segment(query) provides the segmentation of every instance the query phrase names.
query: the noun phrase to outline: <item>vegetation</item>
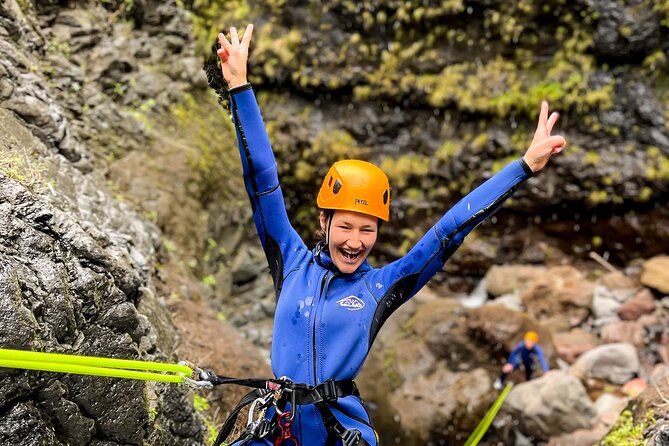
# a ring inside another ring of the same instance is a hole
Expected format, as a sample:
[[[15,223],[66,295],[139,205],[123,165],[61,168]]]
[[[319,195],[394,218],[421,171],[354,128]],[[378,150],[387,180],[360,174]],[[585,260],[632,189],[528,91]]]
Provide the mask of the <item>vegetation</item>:
[[[27,149],[21,146],[9,148],[0,146],[0,172],[30,188],[37,191],[41,190],[49,184],[45,181],[44,174],[46,170],[46,166],[34,157]]]
[[[614,427],[601,442],[601,446],[641,446],[645,444],[643,434],[647,426],[654,423],[652,412],[647,413],[642,421],[638,423],[634,423],[632,412],[625,409]]]

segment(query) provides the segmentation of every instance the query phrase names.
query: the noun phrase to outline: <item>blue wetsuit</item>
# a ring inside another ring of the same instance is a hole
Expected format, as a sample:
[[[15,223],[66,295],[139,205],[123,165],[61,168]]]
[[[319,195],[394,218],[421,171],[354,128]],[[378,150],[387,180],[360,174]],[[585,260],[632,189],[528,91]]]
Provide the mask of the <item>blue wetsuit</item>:
[[[514,370],[519,369],[521,364],[523,364],[526,377],[526,380],[530,380],[534,369],[534,356],[535,353],[544,372],[550,371],[544,356],[543,352],[539,344],[535,344],[531,350],[527,348],[524,341],[520,341],[512,351],[509,356],[508,363],[512,365]],[[504,382],[507,375],[505,372],[500,375],[500,382]]]
[[[318,246],[310,251],[290,224],[279,184],[275,158],[250,84],[231,90],[231,111],[237,134],[244,174],[245,185],[253,207],[253,218],[267,258],[277,297],[271,356],[272,371],[276,377],[286,376],[295,382],[316,385],[328,379],[341,380],[353,379],[359,372],[379,330],[389,316],[428,282],[458,247],[469,232],[499,207],[532,172],[522,159],[514,162],[466,196],[442,217],[405,256],[381,268],[374,268],[366,261],[352,274],[341,274],[326,252]],[[370,423],[370,418],[358,396],[350,395],[328,405],[343,427],[358,429],[370,446],[378,445],[378,438]],[[298,406],[292,430],[302,446],[322,446],[328,437],[320,415],[313,404]],[[272,445],[268,439],[251,441],[251,445]]]

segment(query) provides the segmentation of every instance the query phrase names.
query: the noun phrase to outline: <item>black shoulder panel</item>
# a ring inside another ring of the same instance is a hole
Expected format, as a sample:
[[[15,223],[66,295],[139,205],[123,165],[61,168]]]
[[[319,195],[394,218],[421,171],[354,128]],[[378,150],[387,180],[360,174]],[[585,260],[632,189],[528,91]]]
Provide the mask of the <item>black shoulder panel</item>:
[[[370,328],[369,339],[369,346],[370,348],[380,329],[391,314],[401,306],[414,288],[421,273],[415,273],[402,278],[390,287],[379,302]]]
[[[267,258],[271,276],[272,276],[275,290],[276,298],[278,300],[283,284],[283,271],[284,267],[280,247],[276,240],[266,235],[264,249]]]

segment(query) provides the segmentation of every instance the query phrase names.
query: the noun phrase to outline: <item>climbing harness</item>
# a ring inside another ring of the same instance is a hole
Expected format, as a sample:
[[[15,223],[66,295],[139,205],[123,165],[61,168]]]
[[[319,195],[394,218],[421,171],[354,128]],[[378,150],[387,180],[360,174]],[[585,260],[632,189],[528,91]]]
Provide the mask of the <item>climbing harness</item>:
[[[211,382],[213,386],[221,384],[234,384],[256,388],[243,397],[231,412],[220,431],[213,446],[222,446],[231,432],[242,409],[251,404],[246,429],[235,441],[242,445],[253,439],[269,438],[274,440],[274,446],[299,446],[297,438],[292,434],[292,426],[297,406],[313,404],[320,414],[328,435],[326,446],[334,445],[337,440],[341,440],[343,446],[370,446],[358,429],[346,429],[334,415],[328,405],[339,398],[352,395],[359,396],[359,392],[353,380],[336,381],[328,380],[317,386],[295,383],[286,377],[267,379],[242,379],[219,376],[210,371],[203,371],[200,375],[201,379]],[[271,407],[274,412],[271,418],[267,418],[267,412]],[[257,412],[257,419],[252,415]]]
[[[477,446],[483,436],[496,416],[504,401],[514,384],[509,383],[506,386],[483,418],[472,433],[463,446]]]
[[[244,379],[221,376],[209,370],[204,370],[187,361],[171,364],[143,361],[14,350],[0,348],[0,367],[107,377],[186,384],[195,388],[211,388],[218,385],[233,384],[256,388],[243,397],[232,411],[218,434],[214,446],[222,446],[231,433],[240,411],[250,404],[246,428],[237,440],[242,445],[253,439],[267,438],[274,440],[274,446],[300,446],[292,431],[292,426],[298,406],[313,404],[320,414],[328,434],[326,446],[332,446],[339,438],[344,446],[370,446],[358,429],[346,429],[334,415],[328,405],[343,397],[360,394],[353,380],[328,380],[317,386],[295,383],[286,377],[265,379]],[[268,412],[271,408],[274,412],[268,419]]]

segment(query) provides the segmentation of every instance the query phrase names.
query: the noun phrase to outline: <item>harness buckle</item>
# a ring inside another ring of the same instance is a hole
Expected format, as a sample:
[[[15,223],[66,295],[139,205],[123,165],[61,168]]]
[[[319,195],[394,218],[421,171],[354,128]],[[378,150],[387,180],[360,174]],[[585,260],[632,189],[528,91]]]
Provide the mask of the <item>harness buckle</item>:
[[[359,446],[362,435],[360,431],[356,429],[347,429],[341,434],[342,444],[344,446]]]
[[[334,380],[330,379],[323,382],[322,387],[322,395],[323,401],[328,402],[334,401],[338,398],[336,385]]]

